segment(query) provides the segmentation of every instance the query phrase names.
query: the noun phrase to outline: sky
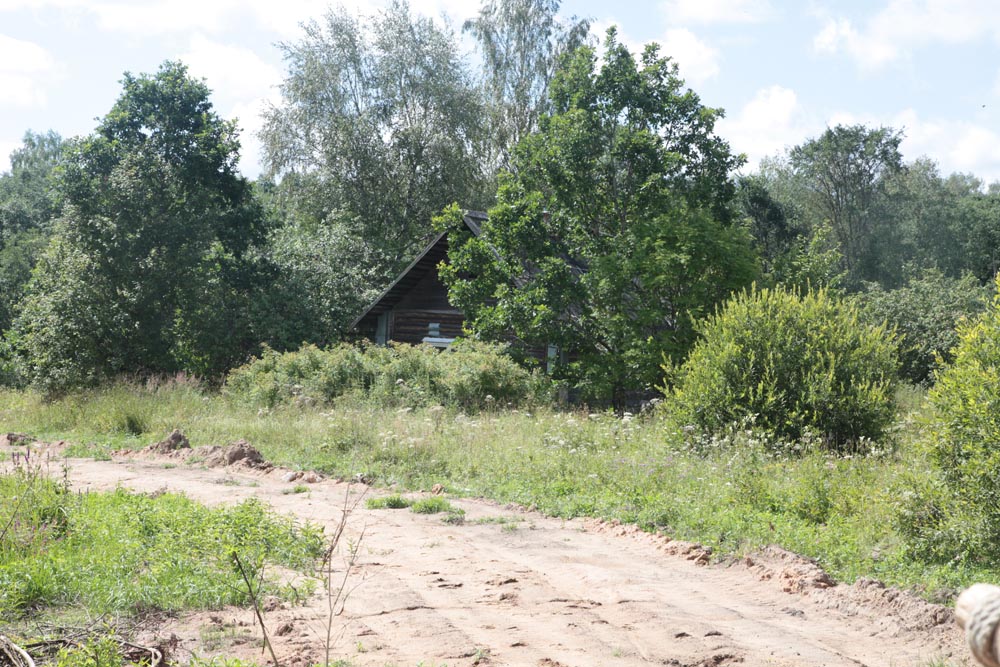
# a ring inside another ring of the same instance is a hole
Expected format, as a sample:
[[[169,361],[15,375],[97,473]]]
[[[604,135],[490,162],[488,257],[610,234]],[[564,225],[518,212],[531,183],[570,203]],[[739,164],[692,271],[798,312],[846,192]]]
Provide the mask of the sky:
[[[926,156],[938,163],[941,174],[972,173],[987,183],[1000,181],[1000,2],[993,0],[667,0],[633,1],[563,0],[561,13],[590,18],[597,34],[616,24],[622,41],[637,51],[652,41],[679,64],[681,75],[706,105],[726,110],[716,130],[748,158],[744,173],[755,170],[761,160],[819,135],[829,126],[859,123],[897,128],[906,136],[900,148],[907,162]],[[24,132],[54,130],[66,138],[90,133],[119,96],[122,73],[154,73],[164,60],[181,60],[213,90],[212,101],[220,116],[237,119],[242,131],[241,171],[252,179],[260,173],[260,112],[270,104],[281,104],[279,86],[286,72],[279,43],[299,40],[303,22],[321,19],[331,4],[325,0],[0,0],[0,172],[9,169],[8,154],[20,145]],[[409,0],[413,11],[448,18],[456,28],[478,11],[478,0]],[[340,4],[362,14],[377,12],[383,0],[351,0]]]

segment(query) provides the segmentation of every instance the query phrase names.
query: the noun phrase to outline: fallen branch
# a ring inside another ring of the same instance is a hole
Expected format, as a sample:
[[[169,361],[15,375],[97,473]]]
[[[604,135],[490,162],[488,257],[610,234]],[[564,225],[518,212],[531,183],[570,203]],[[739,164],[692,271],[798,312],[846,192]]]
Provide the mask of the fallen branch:
[[[35,667],[35,663],[27,652],[4,635],[0,635],[0,649],[14,667]]]

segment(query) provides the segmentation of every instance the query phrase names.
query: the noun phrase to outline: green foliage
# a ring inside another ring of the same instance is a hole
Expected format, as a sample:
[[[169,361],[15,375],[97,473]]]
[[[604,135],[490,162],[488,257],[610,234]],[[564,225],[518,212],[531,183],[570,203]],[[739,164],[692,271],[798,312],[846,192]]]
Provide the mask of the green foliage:
[[[279,564],[306,571],[323,550],[321,530],[297,527],[288,519],[276,516],[254,499],[232,507],[210,510],[180,495],[145,496],[124,492],[76,494],[46,476],[22,468],[0,477],[0,518],[11,526],[0,538],[0,608],[5,616],[17,616],[42,606],[81,606],[93,614],[154,609],[215,608],[228,604],[246,604],[247,594],[226,555],[234,551],[253,568],[253,577],[267,564]],[[270,581],[264,587],[273,593],[287,593]]]
[[[106,636],[92,639],[80,645],[60,648],[56,656],[54,663],[56,667],[124,667],[126,662],[121,652],[121,647],[114,637]]]
[[[15,317],[17,305],[24,296],[25,289],[38,258],[48,241],[46,234],[38,230],[33,230],[16,233],[12,235],[4,241],[0,241],[0,332],[8,331]]]
[[[289,219],[311,225],[338,225],[349,238],[378,240],[379,256],[341,257],[341,262],[375,271],[386,280],[403,266],[428,237],[431,216],[447,202],[459,200],[471,206],[485,206],[484,177],[475,148],[482,139],[482,106],[454,33],[432,19],[411,14],[408,4],[396,1],[372,17],[356,18],[343,9],[329,11],[322,21],[304,24],[302,39],[281,45],[289,71],[281,87],[282,103],[268,112],[262,136],[270,176],[280,179],[278,198]],[[375,267],[366,266],[367,260],[375,260]]]
[[[271,291],[265,296],[269,301],[265,307],[274,312],[273,321],[268,328],[268,340],[272,346],[281,349],[293,349],[305,341],[324,345],[336,342],[354,318],[377,297],[389,277],[378,269],[392,264],[377,243],[377,237],[361,235],[351,232],[356,223],[343,217],[330,216],[323,224],[290,223],[275,231],[270,240],[269,257],[277,272]]]
[[[62,159],[63,139],[53,131],[42,134],[29,131],[24,134],[22,146],[12,152],[10,156],[11,171],[0,175],[0,249],[13,237],[26,232],[46,233],[51,220],[57,215],[60,204],[59,197],[54,187],[53,180],[55,169]]]
[[[265,239],[264,221],[248,182],[236,173],[238,150],[235,124],[220,119],[212,110],[206,85],[189,77],[183,64],[166,62],[154,76],[125,74],[122,94],[91,136],[74,141],[65,149],[58,186],[66,205],[49,246],[39,260],[15,325],[28,380],[51,392],[88,384],[123,373],[151,374],[184,370],[206,374],[218,373],[244,357],[256,342],[247,313],[255,283],[255,270],[248,253]]]
[[[693,342],[692,319],[706,313],[732,291],[748,284],[755,274],[755,263],[746,230],[730,222],[733,187],[727,173],[741,161],[713,131],[720,111],[703,107],[694,92],[684,90],[675,65],[650,44],[638,64],[610,30],[599,70],[596,51],[586,46],[565,59],[550,87],[552,112],[540,119],[539,130],[526,138],[515,153],[515,170],[502,179],[497,202],[479,236],[452,240],[448,264],[439,268],[452,302],[465,312],[467,325],[478,335],[494,340],[513,336],[528,346],[556,345],[574,361],[557,369],[558,375],[576,381],[588,397],[621,405],[628,390],[647,390],[654,385],[661,353],[680,359]],[[440,223],[458,230],[456,210],[448,210]]]
[[[781,288],[755,289],[738,295],[700,325],[701,338],[681,368],[666,367],[670,388],[665,406],[678,423],[695,425],[710,432],[719,432],[735,423],[750,422],[786,442],[795,442],[810,434],[819,437],[829,448],[840,451],[861,448],[864,441],[880,441],[894,416],[893,396],[896,366],[896,348],[893,334],[883,326],[871,326],[860,321],[856,308],[830,296],[824,289],[800,295]]]
[[[464,340],[444,354],[428,346],[397,344],[387,347],[341,344],[324,350],[308,344],[296,352],[280,353],[267,349],[260,358],[232,371],[227,378],[225,390],[228,395],[255,405],[271,407],[281,404],[332,404],[341,396],[387,406],[410,407],[442,405],[468,410],[480,410],[500,405],[531,403],[544,397],[544,381],[518,365],[498,346]]]
[[[881,279],[880,244],[892,240],[894,233],[890,218],[883,213],[887,183],[903,169],[902,157],[898,149],[903,137],[901,132],[886,127],[874,129],[859,125],[848,126],[839,125],[826,130],[820,137],[809,140],[789,151],[788,160],[795,177],[801,181],[806,198],[806,206],[815,223],[826,221],[831,226],[843,257],[844,267],[852,284],[857,284],[862,280],[876,280]]]
[[[989,308],[978,317],[959,325],[953,363],[939,372],[928,397],[936,411],[929,430],[929,443],[934,461],[953,500],[947,511],[958,519],[936,525],[932,520],[928,528],[942,531],[942,526],[965,527],[959,534],[963,539],[951,539],[952,547],[959,549],[965,557],[1000,562],[1000,433],[1000,296],[995,296]]]
[[[772,543],[816,560],[837,579],[846,582],[862,576],[935,595],[938,591],[980,581],[998,582],[997,567],[968,559],[953,560],[961,551],[935,537],[934,531],[922,531],[928,548],[920,552],[906,536],[902,518],[906,507],[921,508],[915,497],[925,498],[922,514],[931,522],[941,504],[935,493],[952,498],[925,450],[912,442],[927,429],[918,415],[901,418],[893,448],[869,454],[837,456],[802,441],[775,448],[772,436],[742,427],[700,437],[654,415],[616,416],[612,413],[558,412],[547,409],[487,411],[473,415],[436,408],[405,410],[364,405],[264,410],[239,404],[187,384],[174,383],[157,387],[127,386],[78,393],[46,402],[35,392],[0,390],[0,422],[8,429],[28,433],[49,441],[94,442],[105,451],[129,445],[92,429],[93,421],[128,394],[136,399],[135,407],[161,435],[180,424],[192,443],[229,442],[242,437],[254,442],[268,461],[294,469],[311,469],[347,479],[361,473],[372,483],[406,492],[443,484],[451,493],[535,507],[545,514],[562,517],[589,516],[638,524],[645,529],[664,531],[674,539],[699,541],[721,554],[750,554]],[[506,511],[475,523],[507,521],[529,529],[530,515]],[[907,386],[901,394],[910,410],[922,410],[922,393]],[[943,526],[956,535],[974,536],[975,524],[959,534],[960,521]]]
[[[984,310],[988,302],[988,291],[970,274],[959,279],[947,277],[939,270],[929,269],[909,279],[905,286],[892,290],[887,290],[876,284],[868,284],[866,291],[858,295],[857,302],[865,319],[874,324],[886,322],[900,334],[900,376],[907,381],[916,384],[928,383],[934,371],[942,364],[948,365],[953,357],[952,349],[958,344],[957,325],[966,318],[972,318]]]
[[[368,498],[366,501],[366,507],[369,509],[404,509],[413,505],[413,501],[403,497],[399,494],[392,494],[392,495],[374,498]]]
[[[488,102],[485,117],[486,140],[482,144],[480,159],[495,173],[512,168],[511,154],[521,140],[537,128],[538,118],[548,104],[548,87],[560,60],[589,39],[590,20],[573,17],[566,23],[558,19],[560,0],[487,0],[481,3],[478,16],[465,22],[463,29],[475,38],[481,54],[481,87]]]
[[[440,496],[433,496],[414,501],[410,507],[412,512],[420,514],[433,514],[445,512],[452,512],[452,506],[448,500]]]

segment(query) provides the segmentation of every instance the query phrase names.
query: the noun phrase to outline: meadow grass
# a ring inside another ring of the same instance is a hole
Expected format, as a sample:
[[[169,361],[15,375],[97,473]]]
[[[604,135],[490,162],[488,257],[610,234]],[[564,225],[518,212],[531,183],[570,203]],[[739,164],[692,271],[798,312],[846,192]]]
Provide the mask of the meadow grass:
[[[921,591],[931,598],[974,580],[997,581],[997,574],[985,565],[954,562],[932,564],[916,559],[897,529],[901,509],[914,490],[936,483],[936,473],[915,438],[921,425],[911,412],[922,407],[921,392],[909,392],[891,448],[855,456],[831,456],[813,442],[777,448],[749,430],[735,429],[724,437],[700,439],[660,417],[620,418],[608,412],[496,410],[469,415],[439,407],[393,410],[346,402],[332,408],[290,407],[256,410],[184,383],[143,386],[123,385],[79,393],[48,403],[32,392],[0,391],[0,427],[48,440],[60,439],[88,444],[88,456],[124,446],[140,447],[165,437],[174,427],[182,429],[193,445],[219,444],[245,437],[273,463],[348,478],[360,475],[378,485],[414,490],[442,483],[452,494],[487,497],[503,503],[518,503],[558,517],[585,516],[619,520],[710,546],[720,555],[740,555],[774,544],[815,559],[836,578],[848,582],[863,576]]]
[[[150,610],[168,611],[195,608],[213,608],[249,602],[249,594],[231,560],[234,554],[250,565],[254,582],[259,574],[264,578],[260,594],[274,594],[287,598],[312,591],[294,589],[273,579],[267,568],[276,564],[310,573],[324,546],[320,529],[295,525],[290,518],[277,516],[254,499],[229,507],[210,509],[178,494],[136,494],[125,491],[74,493],[62,478],[50,476],[43,468],[22,463],[11,472],[0,476],[0,615],[8,621],[51,610],[75,610],[91,615],[129,615]]]

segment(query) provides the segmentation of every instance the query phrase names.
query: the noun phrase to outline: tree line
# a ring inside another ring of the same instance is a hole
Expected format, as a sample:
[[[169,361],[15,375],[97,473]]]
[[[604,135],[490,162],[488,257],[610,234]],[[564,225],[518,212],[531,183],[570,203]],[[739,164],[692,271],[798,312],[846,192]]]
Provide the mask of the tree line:
[[[694,323],[751,282],[805,289],[822,286],[866,296],[878,312],[879,297],[932,282],[935,299],[957,284],[978,290],[996,274],[1000,224],[1000,190],[969,175],[942,176],[931,159],[903,162],[900,129],[837,126],[763,163],[755,173],[736,175],[745,160],[714,131],[723,110],[708,107],[683,83],[675,63],[653,44],[634,56],[610,29],[599,47],[586,19],[561,19],[558,0],[485,0],[476,17],[460,27],[476,46],[464,53],[457,31],[398,2],[371,16],[354,16],[341,9],[303,26],[299,39],[280,45],[288,67],[279,102],[263,119],[264,173],[253,183],[239,174],[237,128],[213,111],[208,84],[191,77],[182,63],[166,61],[155,74],[124,75],[120,97],[90,135],[70,139],[28,132],[0,182],[0,380],[58,391],[120,376],[185,373],[217,378],[266,346],[280,351],[341,341],[352,319],[439,229],[455,229],[449,266],[442,271],[454,303],[464,310],[471,335],[570,350],[556,374],[591,396],[612,399],[656,385],[663,361],[680,362],[696,340]],[[480,238],[461,237],[453,204],[491,212]]]

